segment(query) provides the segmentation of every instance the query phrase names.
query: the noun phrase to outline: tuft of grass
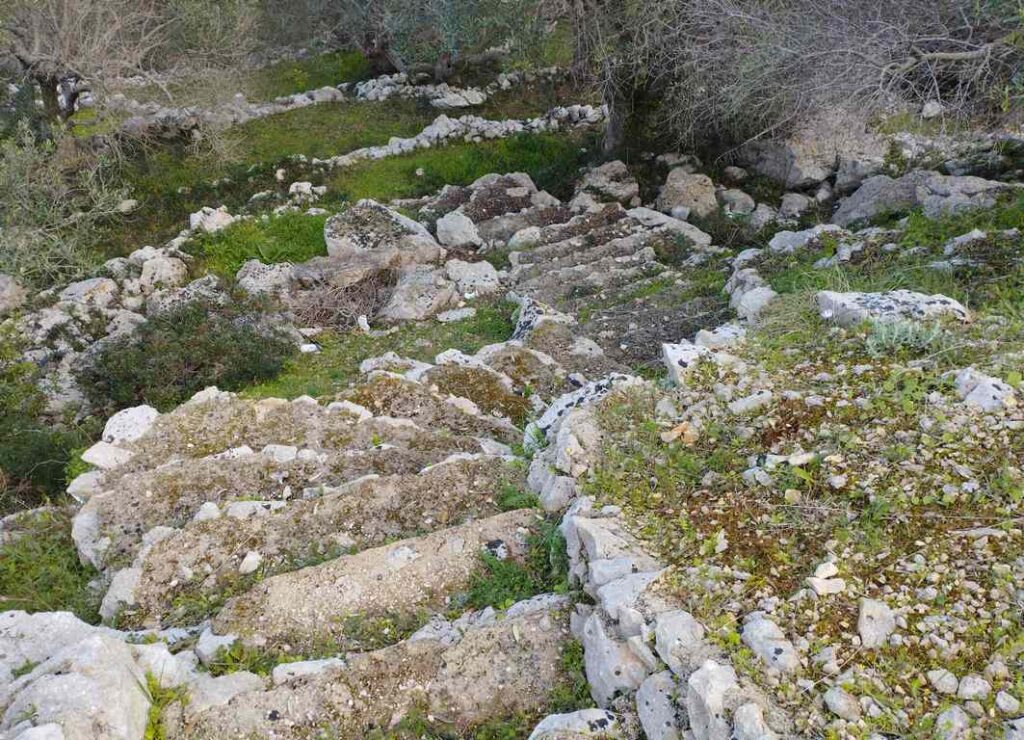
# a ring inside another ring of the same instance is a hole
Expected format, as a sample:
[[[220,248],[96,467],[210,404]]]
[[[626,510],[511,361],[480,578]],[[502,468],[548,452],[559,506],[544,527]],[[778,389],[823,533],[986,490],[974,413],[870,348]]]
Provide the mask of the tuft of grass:
[[[552,712],[563,713],[571,712],[594,706],[585,671],[583,644],[576,640],[570,640],[564,645],[560,661],[560,666],[564,675],[563,681],[555,685],[550,698]]]
[[[535,508],[539,506],[539,500],[536,494],[525,491],[518,486],[507,483],[502,486],[497,498],[497,502],[498,506],[501,511],[511,511],[524,508]]]
[[[25,514],[20,536],[0,547],[0,610],[47,611],[71,611],[82,620],[92,624],[100,623],[97,594],[89,587],[89,582],[98,574],[91,568],[81,564],[71,533],[71,514],[66,511],[49,511],[37,514]]]
[[[304,59],[280,61],[255,71],[245,85],[247,96],[253,100],[267,100],[328,86],[335,86],[343,82],[352,82],[367,79],[370,75],[369,67],[363,54],[357,51],[338,51],[321,54]]]
[[[163,722],[163,711],[169,706],[175,703],[184,703],[188,701],[188,693],[184,686],[169,688],[162,687],[156,677],[147,672],[146,677],[146,690],[150,700],[150,704],[144,736],[144,740],[167,740],[167,731]]]
[[[326,254],[323,230],[327,215],[311,216],[302,213],[291,212],[263,219],[239,221],[216,233],[203,235],[192,242],[186,249],[200,258],[206,271],[231,279],[248,259],[258,259],[267,264],[287,262],[299,263]]]
[[[495,172],[527,172],[539,187],[563,198],[571,195],[574,173],[587,162],[591,152],[598,152],[596,134],[553,134],[525,134],[509,138],[478,143],[460,143],[414,152],[404,156],[366,162],[339,171],[328,182],[329,189],[348,199],[372,198],[379,200],[416,197],[435,192],[446,184],[467,185],[483,175]]]
[[[324,397],[343,391],[360,378],[359,365],[362,360],[392,351],[402,356],[424,361],[432,361],[436,354],[448,348],[456,348],[471,354],[485,345],[502,341],[510,336],[514,327],[511,318],[513,306],[507,303],[477,304],[477,314],[471,318],[447,324],[431,321],[403,324],[393,333],[382,336],[370,336],[359,331],[343,333],[325,333],[316,337],[322,352],[311,355],[301,355],[286,363],[280,375],[243,392],[250,397],[295,397],[301,395]]]

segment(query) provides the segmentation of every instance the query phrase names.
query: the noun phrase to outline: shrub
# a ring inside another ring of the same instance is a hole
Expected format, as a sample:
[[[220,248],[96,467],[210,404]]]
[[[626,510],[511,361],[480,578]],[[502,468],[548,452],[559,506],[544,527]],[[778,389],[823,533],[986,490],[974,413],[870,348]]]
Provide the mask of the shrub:
[[[874,322],[865,343],[869,355],[875,359],[908,354],[915,356],[940,349],[945,343],[946,333],[939,324],[927,324],[911,321],[895,321],[893,322]]]
[[[33,364],[20,361],[20,349],[8,334],[0,334],[0,514],[38,505],[43,500],[61,495],[65,484],[64,470],[74,451],[89,439],[89,427],[58,424],[44,418],[46,400],[35,385],[36,369]]]
[[[91,156],[77,154],[70,138],[58,137],[55,142],[37,141],[27,122],[21,122],[13,138],[0,141],[0,242],[0,271],[16,275],[24,282],[39,288],[78,277],[95,259],[98,237],[97,226],[117,213],[117,207],[125,193],[106,182],[101,169],[102,162]]]
[[[120,408],[146,403],[167,411],[203,388],[213,385],[225,390],[236,390],[250,383],[270,379],[278,373],[284,362],[296,349],[294,342],[281,331],[270,326],[255,305],[232,303],[226,306],[204,301],[196,301],[162,313],[141,325],[133,335],[100,344],[77,374],[77,380],[90,400],[99,407]]]

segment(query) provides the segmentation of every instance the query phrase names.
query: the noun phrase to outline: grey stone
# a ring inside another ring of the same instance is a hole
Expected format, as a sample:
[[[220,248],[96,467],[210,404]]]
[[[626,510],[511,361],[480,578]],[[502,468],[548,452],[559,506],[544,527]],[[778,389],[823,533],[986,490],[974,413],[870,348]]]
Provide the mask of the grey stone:
[[[733,731],[732,740],[775,740],[778,736],[768,725],[764,718],[764,713],[759,705],[751,701],[737,708],[733,717]]]
[[[995,411],[1013,405],[1015,401],[1015,390],[1010,385],[999,379],[982,373],[972,368],[965,368],[957,373],[955,380],[955,385],[957,392],[966,405],[985,411]]]
[[[238,636],[233,634],[221,635],[214,634],[211,629],[207,627],[200,635],[194,649],[197,656],[204,665],[209,665],[215,658],[219,651],[223,648],[229,648],[238,640]]]
[[[456,210],[449,213],[439,219],[436,224],[437,238],[442,245],[455,247],[468,245],[479,246],[483,244],[483,240],[480,235],[476,226],[470,218],[460,211]]]
[[[784,219],[799,219],[806,211],[810,209],[812,203],[811,199],[801,193],[784,193],[779,211],[780,217]]]
[[[120,411],[109,418],[102,433],[102,440],[115,445],[119,445],[136,441],[146,434],[159,416],[159,412],[154,408],[147,405],[141,405]]]
[[[852,722],[857,721],[861,715],[861,707],[856,698],[841,687],[837,685],[830,688],[824,695],[824,700],[826,705],[831,712],[842,719]]]
[[[687,680],[686,707],[691,731],[696,740],[730,740],[730,729],[726,714],[728,696],[739,689],[736,673],[731,666],[719,664],[713,660],[707,660],[700,668],[692,673]]]
[[[678,168],[671,171],[658,196],[657,209],[670,214],[673,208],[682,207],[689,209],[690,214],[703,218],[710,215],[718,210],[718,203],[716,198],[714,185],[710,178],[702,174],[692,174],[684,168]]]
[[[602,709],[585,709],[570,713],[549,715],[540,722],[529,736],[528,740],[571,740],[575,738],[598,737],[612,739],[622,737],[619,718],[615,713]]]
[[[120,291],[116,282],[110,278],[97,277],[69,284],[58,296],[61,301],[97,308],[107,308],[116,302]]]
[[[679,687],[673,674],[668,670],[649,676],[638,689],[635,698],[638,717],[648,740],[677,740],[681,737],[678,710],[675,699],[679,692]]]
[[[769,250],[774,253],[789,254],[805,247],[813,241],[818,240],[825,235],[839,236],[846,233],[844,229],[833,224],[820,224],[813,227],[799,231],[781,231],[775,234],[769,242]]]
[[[19,284],[15,278],[8,274],[4,273],[0,273],[0,315],[6,314],[19,308],[24,305],[28,297],[28,294],[24,287]]]
[[[296,679],[319,675],[329,671],[343,669],[346,662],[340,658],[327,658],[323,659],[285,663],[275,666],[271,675],[274,685],[279,685]]]
[[[87,463],[103,470],[110,470],[127,463],[135,454],[131,451],[103,441],[99,441],[83,453],[80,458]]]
[[[937,740],[967,740],[970,736],[970,728],[971,722],[969,717],[961,707],[954,705],[940,714],[936,719],[933,737]]]
[[[492,264],[486,261],[470,262],[455,259],[446,262],[446,270],[448,279],[454,282],[458,292],[467,297],[475,297],[493,294],[499,290],[500,284],[498,273]]]
[[[946,669],[941,668],[928,671],[926,675],[930,684],[938,693],[946,695],[952,695],[956,693],[959,685],[959,680],[953,673]]]
[[[689,613],[681,610],[673,610],[658,614],[655,621],[655,647],[659,656],[671,670],[683,676],[685,671],[693,669],[703,657],[705,628]]]
[[[256,259],[252,259],[245,262],[236,274],[236,280],[239,287],[251,296],[272,296],[279,297],[286,294],[291,284],[292,274],[291,264],[283,263],[268,265]]]
[[[958,698],[966,700],[984,700],[991,692],[991,684],[981,676],[974,674],[965,675],[960,681],[957,693]]]
[[[800,664],[799,657],[795,649],[779,627],[762,612],[752,612],[746,619],[741,633],[742,641],[770,667],[786,673],[796,671]]]
[[[650,672],[647,667],[629,648],[627,644],[608,635],[604,623],[599,614],[595,612],[585,621],[581,639],[584,649],[584,658],[586,673],[592,696],[599,707],[607,707],[617,695],[634,691],[638,688]]]
[[[866,320],[888,323],[904,320],[925,320],[948,316],[965,322],[969,317],[967,309],[954,299],[941,295],[928,295],[901,289],[882,293],[869,293],[821,291],[815,295],[820,315],[825,319],[843,326],[855,326]]]
[[[396,212],[375,201],[366,199],[330,218],[325,225],[325,239],[328,255],[337,258],[350,258],[385,249],[396,249],[400,251],[422,251],[437,254],[440,248],[425,226]]]
[[[722,191],[717,196],[722,203],[723,209],[726,213],[730,213],[744,215],[748,215],[754,212],[756,208],[756,204],[753,198],[745,192],[736,188]]]

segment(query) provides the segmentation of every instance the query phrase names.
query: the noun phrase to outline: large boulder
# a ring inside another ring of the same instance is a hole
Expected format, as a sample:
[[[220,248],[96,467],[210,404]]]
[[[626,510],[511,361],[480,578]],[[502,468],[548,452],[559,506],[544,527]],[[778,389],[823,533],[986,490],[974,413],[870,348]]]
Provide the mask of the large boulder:
[[[326,221],[324,232],[328,255],[337,259],[349,259],[368,256],[385,255],[397,252],[409,255],[409,262],[424,262],[436,260],[440,257],[442,250],[425,226],[373,200],[365,199]]]
[[[931,219],[972,209],[990,207],[995,203],[996,197],[1010,187],[1004,183],[967,176],[946,176],[933,171],[915,171],[896,179],[883,175],[877,175],[868,179],[850,196],[842,201],[832,219],[833,223],[843,226],[866,222],[887,213],[904,212],[919,208]]]
[[[640,205],[640,190],[638,182],[623,162],[616,160],[592,169],[585,173],[577,188],[577,195],[586,194],[593,198],[598,202],[617,202],[627,207]]]
[[[680,212],[676,209],[683,209],[690,214],[701,218],[709,216],[718,209],[715,187],[711,179],[707,175],[690,173],[686,168],[676,168],[670,172],[657,200],[658,209],[667,213]]]
[[[454,283],[447,278],[444,269],[435,269],[428,265],[419,265],[405,268],[400,272],[397,284],[390,300],[380,313],[380,318],[391,321],[422,320],[433,316],[453,304],[457,295]]]

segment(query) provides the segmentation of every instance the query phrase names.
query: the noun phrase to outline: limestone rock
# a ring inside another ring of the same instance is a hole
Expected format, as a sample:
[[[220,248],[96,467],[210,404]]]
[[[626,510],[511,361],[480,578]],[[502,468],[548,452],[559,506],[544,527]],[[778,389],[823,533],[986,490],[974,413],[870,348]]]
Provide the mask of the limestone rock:
[[[612,739],[621,737],[619,719],[613,712],[602,709],[585,709],[570,713],[550,715],[542,720],[534,729],[527,740],[582,740],[587,737]]]
[[[109,418],[103,430],[102,440],[110,444],[119,445],[136,441],[146,434],[159,416],[159,411],[147,405],[142,405],[122,410]]]
[[[778,625],[761,612],[753,612],[746,618],[741,635],[743,642],[760,657],[769,668],[773,668],[785,673],[796,671],[800,664],[799,657],[791,642],[787,639]]]
[[[483,241],[473,221],[460,211],[456,210],[449,213],[438,220],[436,224],[438,242],[445,246],[463,246],[467,245],[478,246],[482,245]]]
[[[467,297],[474,297],[493,294],[499,290],[500,283],[497,271],[491,263],[485,261],[473,262],[467,262],[457,259],[449,261],[446,265],[447,278],[454,282],[459,293]]]
[[[726,714],[728,695],[739,689],[736,673],[731,666],[719,664],[713,660],[707,660],[699,669],[693,672],[687,680],[686,707],[692,733],[697,740],[730,740],[730,729]]]
[[[702,174],[692,174],[684,168],[678,168],[671,171],[659,195],[657,203],[658,209],[669,214],[676,208],[682,207],[688,209],[691,214],[702,218],[710,215],[718,210],[718,203],[716,198],[714,185],[710,178]]]
[[[327,220],[324,231],[328,255],[335,258],[346,259],[382,250],[396,250],[406,252],[423,252],[428,256],[432,251],[436,257],[440,248],[425,226],[373,200],[365,199]]]
[[[672,671],[679,675],[685,675],[685,671],[695,668],[703,657],[705,628],[689,613],[679,609],[660,613],[655,621],[655,645],[658,655]]]
[[[599,614],[594,613],[585,621],[581,639],[584,649],[586,673],[592,695],[598,706],[607,707],[616,695],[635,691],[641,684],[650,672],[646,665],[633,653],[625,643],[608,635],[604,623]]]
[[[896,627],[896,621],[895,616],[891,608],[883,602],[866,598],[861,600],[858,622],[858,629],[861,639],[861,645],[865,648],[876,648],[883,647]]]
[[[966,405],[985,411],[993,411],[1012,406],[1016,404],[1016,392],[1010,385],[999,379],[979,372],[972,368],[965,368],[957,373],[955,380],[956,390]]]
[[[679,688],[675,678],[670,671],[664,671],[648,677],[636,692],[636,704],[638,717],[648,740],[677,740],[681,737],[677,706],[674,697],[678,694]]]
[[[948,316],[961,321],[966,321],[970,318],[967,309],[954,299],[941,295],[928,295],[901,289],[880,293],[840,293],[832,291],[821,291],[815,295],[820,315],[825,319],[843,326],[855,326],[866,320],[888,323],[903,320],[924,320]]]
[[[20,308],[26,301],[28,297],[28,293],[17,281],[14,277],[5,273],[0,273],[0,316]]]

